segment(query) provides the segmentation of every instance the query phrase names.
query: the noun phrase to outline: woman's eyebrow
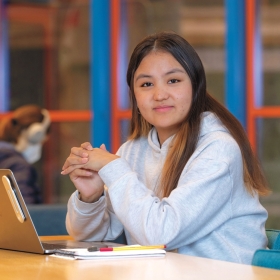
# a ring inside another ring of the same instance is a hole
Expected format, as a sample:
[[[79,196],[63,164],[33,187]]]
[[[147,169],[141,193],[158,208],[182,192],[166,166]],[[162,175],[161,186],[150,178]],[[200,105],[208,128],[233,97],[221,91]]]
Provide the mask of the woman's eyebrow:
[[[179,72],[182,73],[187,73],[185,71],[179,68],[175,68],[171,70],[164,74],[167,75]]]
[[[150,78],[153,76],[146,74],[140,74],[135,78],[135,82],[140,79],[143,78]]]

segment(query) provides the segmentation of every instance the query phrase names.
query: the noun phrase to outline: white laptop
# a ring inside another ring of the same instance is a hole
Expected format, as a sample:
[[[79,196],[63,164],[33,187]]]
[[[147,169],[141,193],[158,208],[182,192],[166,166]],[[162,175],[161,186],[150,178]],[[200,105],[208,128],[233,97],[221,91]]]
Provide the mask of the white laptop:
[[[30,215],[23,198],[12,171],[8,169],[0,169],[0,249],[7,249],[11,250],[42,254],[47,254],[52,253],[59,249],[70,248],[74,249],[77,248],[88,248],[93,246],[98,248],[101,247],[106,247],[108,243],[98,242],[82,242],[67,240],[57,240],[45,242],[41,242],[33,223]]]

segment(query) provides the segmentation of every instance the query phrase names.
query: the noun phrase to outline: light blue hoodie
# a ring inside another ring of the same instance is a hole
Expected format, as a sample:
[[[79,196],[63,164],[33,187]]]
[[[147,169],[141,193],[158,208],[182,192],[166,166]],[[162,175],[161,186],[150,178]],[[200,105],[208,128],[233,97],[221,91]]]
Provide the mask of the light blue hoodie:
[[[155,128],[151,130],[148,137],[126,142],[121,147],[118,152],[121,158],[114,160],[102,168],[99,173],[106,186],[105,193],[97,202],[90,204],[80,201],[76,191],[71,197],[68,203],[68,211],[66,222],[68,233],[78,240],[90,240],[95,241],[116,239],[124,229],[128,244],[166,244],[168,250],[178,249],[178,253],[246,264],[250,264],[255,250],[266,247],[267,241],[265,230],[265,222],[267,218],[267,211],[261,206],[257,193],[253,196],[246,190],[243,179],[243,168],[241,152],[236,142],[213,113],[205,112],[202,116],[200,135],[197,148],[187,163],[180,177],[177,188],[171,192],[169,197],[161,199],[155,194],[160,175],[172,137],[166,140],[160,148]]]

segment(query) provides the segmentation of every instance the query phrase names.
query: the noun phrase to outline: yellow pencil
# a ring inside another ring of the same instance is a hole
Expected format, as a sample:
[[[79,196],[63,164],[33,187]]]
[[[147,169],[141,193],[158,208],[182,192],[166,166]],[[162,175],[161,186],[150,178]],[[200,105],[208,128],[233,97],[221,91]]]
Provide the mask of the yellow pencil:
[[[165,249],[166,247],[166,245],[152,245],[148,246],[126,246],[116,247],[100,248],[100,252],[117,251],[135,250],[140,250],[157,249]]]

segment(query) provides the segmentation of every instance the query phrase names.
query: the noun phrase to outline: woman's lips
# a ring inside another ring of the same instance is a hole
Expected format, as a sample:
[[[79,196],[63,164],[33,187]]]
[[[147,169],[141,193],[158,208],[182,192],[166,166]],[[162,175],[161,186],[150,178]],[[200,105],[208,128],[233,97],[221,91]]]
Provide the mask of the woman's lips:
[[[166,112],[170,111],[173,107],[174,106],[157,106],[159,107],[154,107],[154,110],[157,112]]]

